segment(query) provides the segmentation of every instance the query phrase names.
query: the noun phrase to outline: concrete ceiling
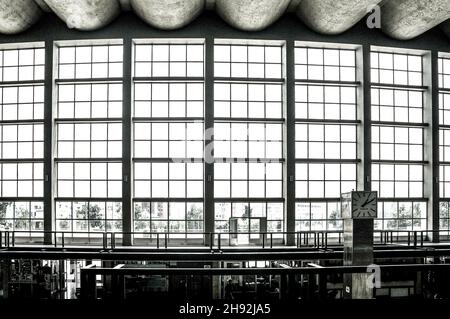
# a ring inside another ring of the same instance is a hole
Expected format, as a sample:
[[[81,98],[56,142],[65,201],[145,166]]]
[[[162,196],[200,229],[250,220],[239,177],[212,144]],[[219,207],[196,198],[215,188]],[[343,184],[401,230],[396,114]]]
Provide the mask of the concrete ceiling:
[[[43,12],[52,12],[65,22],[69,28],[88,31],[104,27],[116,18],[122,10],[133,10],[137,16],[153,27],[166,30],[178,29],[188,24],[205,10],[215,10],[222,19],[235,28],[247,31],[256,31],[265,29],[287,12],[294,12],[304,23],[317,32],[330,35],[345,32],[368,14],[376,4],[380,7],[381,30],[393,38],[403,40],[411,39],[438,25],[450,38],[450,0],[13,0],[0,0],[0,33],[13,34],[25,31],[38,21]]]

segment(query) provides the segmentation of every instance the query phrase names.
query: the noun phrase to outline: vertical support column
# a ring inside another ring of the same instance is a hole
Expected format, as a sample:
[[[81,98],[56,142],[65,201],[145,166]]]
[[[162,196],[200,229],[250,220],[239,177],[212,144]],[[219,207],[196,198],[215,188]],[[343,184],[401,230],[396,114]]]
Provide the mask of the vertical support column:
[[[363,54],[358,54],[357,61],[358,78],[361,80],[361,87],[359,91],[363,93],[358,96],[357,100],[359,108],[358,109],[358,117],[361,121],[361,129],[357,131],[362,133],[359,139],[358,152],[359,156],[362,160],[359,171],[362,173],[358,174],[362,179],[358,177],[358,189],[366,191],[371,191],[371,137],[371,81],[370,56],[371,52],[370,45],[364,44],[361,50]]]
[[[44,244],[52,244],[53,238],[51,231],[55,230],[54,229],[53,221],[54,223],[53,192],[53,182],[54,178],[53,173],[53,111],[53,64],[54,60],[53,57],[54,48],[52,40],[45,40],[45,70],[44,93],[44,175],[44,197],[43,201],[44,207]]]
[[[205,56],[204,61],[205,65],[204,86],[204,127],[205,131],[204,142],[204,178],[205,182],[204,187],[204,233],[213,233],[215,228],[214,195],[214,166],[213,159],[214,151],[213,147],[214,109],[214,39],[211,35],[205,38]],[[209,246],[211,237],[206,234],[205,237],[205,244]]]
[[[293,233],[286,236],[286,245],[295,245],[295,236],[293,232],[295,232],[295,76],[294,67],[295,63],[294,50],[295,45],[293,40],[288,40],[286,43],[286,51],[285,68],[286,72],[285,107],[285,136],[286,140],[285,145],[285,159],[286,161],[285,174],[284,178],[286,182],[285,201],[285,217],[286,231]]]
[[[430,103],[425,107],[428,107],[430,124],[428,130],[431,136],[431,143],[426,142],[425,145],[429,145],[428,149],[431,154],[429,159],[431,163],[431,172],[429,180],[431,181],[430,189],[431,187],[430,205],[428,206],[431,211],[431,224],[428,228],[433,230],[431,241],[435,243],[439,242],[439,198],[440,194],[439,183],[439,160],[440,156],[439,151],[439,91],[438,68],[438,51],[432,50],[430,56],[431,73],[428,77],[430,78]]]
[[[133,217],[132,200],[132,146],[132,120],[131,122],[132,113],[132,38],[126,37],[123,41],[123,68],[122,117],[122,175],[123,179],[122,184],[122,211],[123,239],[122,246],[131,246],[132,244]]]

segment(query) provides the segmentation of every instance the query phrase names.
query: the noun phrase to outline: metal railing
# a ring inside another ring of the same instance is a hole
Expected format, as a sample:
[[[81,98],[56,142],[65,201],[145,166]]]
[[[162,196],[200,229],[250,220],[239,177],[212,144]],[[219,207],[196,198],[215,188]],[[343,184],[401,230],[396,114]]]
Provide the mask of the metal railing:
[[[330,247],[343,245],[344,231],[311,231],[289,232],[215,232],[211,233],[203,232],[154,233],[144,232],[94,232],[34,231],[0,231],[0,248],[35,246],[40,245],[57,247],[90,246],[100,247],[106,250],[115,248],[119,246],[131,246],[125,244],[123,239],[127,237],[131,239],[132,246],[162,249],[167,249],[171,247],[187,246],[192,247],[208,247],[212,250],[238,246],[260,248],[264,249],[284,246],[300,248],[307,248],[326,249]],[[425,230],[419,231],[378,230],[374,232],[374,245],[400,244],[412,247],[423,247],[425,242],[429,242],[434,232]],[[441,242],[450,242],[450,231],[438,231]]]

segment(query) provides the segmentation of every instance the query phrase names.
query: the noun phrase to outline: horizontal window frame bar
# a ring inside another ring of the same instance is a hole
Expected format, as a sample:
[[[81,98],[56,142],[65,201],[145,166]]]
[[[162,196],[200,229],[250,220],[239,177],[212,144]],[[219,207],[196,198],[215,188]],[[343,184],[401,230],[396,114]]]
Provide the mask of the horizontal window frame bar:
[[[0,125],[4,125],[15,124],[19,125],[22,124],[44,124],[44,119],[26,119],[22,120],[2,120],[0,121]]]
[[[107,77],[103,78],[78,78],[62,79],[56,78],[55,81],[56,84],[84,84],[103,83],[107,84],[110,83],[120,83],[124,82],[124,78],[122,77]]]
[[[375,83],[373,82],[369,85],[371,85],[371,89],[375,88],[380,89],[390,89],[397,90],[416,91],[420,91],[424,92],[428,90],[429,90],[429,86],[407,85],[396,84],[380,83]]]
[[[116,197],[54,197],[54,201],[57,202],[78,202],[82,201],[89,202],[122,202],[122,198]]]
[[[429,164],[431,162],[427,161],[418,161],[400,160],[380,160],[372,159],[371,162],[373,164],[389,164],[396,165],[394,164],[403,165],[408,165],[406,164],[413,165],[420,165],[425,166]]]
[[[26,201],[35,202],[44,201],[44,197],[0,197],[0,202],[11,201]],[[5,219],[7,219],[6,217]]]
[[[96,123],[106,123],[104,124],[111,123],[121,123],[123,122],[122,117],[118,118],[55,118],[55,120],[54,120],[56,124],[61,123],[74,123],[72,124],[81,123],[91,123],[89,122]]]
[[[55,157],[54,160],[55,163],[68,163],[87,162],[91,162],[96,163],[100,162],[111,163],[122,163],[122,158],[59,158]]]
[[[14,81],[0,81],[0,87],[11,87],[34,86],[44,86],[45,81],[42,79],[40,80],[30,80],[18,81],[20,80]]]
[[[182,202],[186,203],[190,202],[203,203],[204,199],[203,197],[190,198],[186,197],[187,198],[179,197],[174,198],[164,197],[132,197],[132,202],[151,202],[168,202],[166,203],[174,202],[178,203]]]
[[[226,202],[235,203],[248,203],[246,202],[253,203],[281,203],[285,204],[286,199],[284,198],[271,198],[263,197],[259,198],[251,197],[245,198],[247,197],[232,197],[234,198],[226,197],[214,197],[214,203],[228,203]],[[243,218],[247,218],[249,217],[245,217]]]
[[[283,158],[277,159],[267,158],[269,159],[251,158],[221,158],[213,157],[214,159],[214,163],[284,163],[285,159]]]
[[[430,124],[429,123],[425,123],[407,122],[401,122],[383,121],[372,121],[371,120],[370,125],[375,126],[388,126],[399,127],[397,126],[406,127],[420,127],[425,128],[430,126]]]
[[[319,86],[338,86],[353,87],[357,87],[361,86],[362,82],[360,81],[346,81],[326,80],[321,80],[301,79],[295,79],[295,83],[296,85],[301,84]]]
[[[152,158],[136,157],[132,157],[132,162],[141,163],[153,163],[151,162],[160,163],[203,163],[205,159],[201,158]]]
[[[422,197],[382,197],[378,197],[378,202],[428,202],[430,198]],[[420,219],[422,218],[418,218],[416,219]]]
[[[188,83],[197,82],[203,82],[205,81],[205,77],[185,77],[177,76],[169,77],[171,76],[165,77],[137,77],[133,76],[131,80],[135,83],[151,83],[156,82],[156,83],[160,82],[164,83],[179,82],[184,82]]]
[[[251,84],[256,83],[279,84],[281,84],[285,83],[285,79],[283,78],[255,78],[235,77],[214,77],[214,84],[219,83],[247,83]]]
[[[191,123],[195,123],[204,122],[204,117],[132,117],[132,122],[137,123],[146,123],[159,122],[170,123],[174,122]]]
[[[322,198],[308,197],[296,197],[295,199],[295,203],[336,203],[336,202],[340,203],[341,199],[340,197],[326,197]]]
[[[277,123],[281,124],[285,123],[285,119],[283,118],[244,118],[246,117],[242,118],[220,117],[214,117],[214,122],[219,122],[224,123],[222,122],[230,123],[237,122],[242,123],[240,122],[259,123]]]
[[[303,124],[307,124],[311,123],[316,124],[316,123],[333,124],[338,124],[336,125],[345,124],[352,124],[357,125],[362,124],[362,120],[344,120],[324,119],[313,119],[299,118],[295,118],[295,123]]]
[[[322,163],[326,164],[329,163],[340,164],[338,163],[347,164],[357,164],[362,162],[362,160],[360,159],[332,159],[328,158],[324,159],[316,159],[300,158],[296,158],[295,161],[295,163]]]
[[[22,159],[24,158],[16,159],[11,159],[7,158],[9,159],[0,159],[0,163],[15,163],[19,164],[26,163],[44,163],[44,158],[32,158]]]

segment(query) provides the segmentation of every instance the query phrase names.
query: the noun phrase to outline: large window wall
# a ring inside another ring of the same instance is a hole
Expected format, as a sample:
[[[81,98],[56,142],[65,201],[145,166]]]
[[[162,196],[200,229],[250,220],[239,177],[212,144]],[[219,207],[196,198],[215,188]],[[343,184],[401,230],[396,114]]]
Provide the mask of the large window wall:
[[[270,232],[283,232],[284,206],[283,165],[284,161],[284,102],[284,80],[283,63],[284,47],[282,43],[261,44],[257,43],[236,43],[224,41],[216,41],[214,48],[214,178],[215,226],[216,232],[239,232],[239,242],[246,242],[259,237],[258,232],[266,230]]]
[[[43,133],[44,111],[44,76],[45,50],[42,43],[32,43],[25,45],[9,45],[0,47],[0,230],[22,231],[21,235],[25,235],[24,231],[31,232],[43,230],[43,182],[44,142]]]
[[[134,47],[134,96],[133,123],[134,231],[138,233],[135,237],[142,237],[144,233],[170,233],[170,238],[201,238],[204,230],[203,195],[204,93],[204,45],[202,40],[184,42],[135,42]]]
[[[379,192],[379,211],[375,226],[379,230],[430,230],[432,215],[430,210],[432,146],[428,144],[432,123],[429,52],[390,48],[371,47],[369,67],[362,65],[362,46],[303,42],[290,43],[294,48],[293,78],[288,78],[285,41],[214,40],[214,57],[206,62],[204,39],[137,39],[132,41],[132,61],[123,61],[124,47],[121,40],[59,41],[54,43],[53,97],[45,96],[45,51],[43,43],[0,45],[0,230],[15,230],[38,236],[44,230],[44,216],[52,215],[52,224],[45,228],[85,237],[86,233],[121,232],[123,222],[131,216],[122,216],[122,206],[128,199],[122,197],[122,183],[130,182],[132,198],[131,229],[139,237],[154,238],[156,233],[170,233],[170,238],[204,238],[203,232],[239,233],[240,244],[260,238],[259,231],[279,233],[295,225],[295,231],[342,231],[339,199],[341,193],[362,188],[368,174],[372,189]],[[439,99],[439,176],[439,228],[450,231],[450,58],[448,53],[439,53],[438,65]],[[131,83],[131,140],[122,138],[123,106],[123,82]],[[205,174],[205,136],[214,135],[214,169]],[[45,104],[52,104],[53,141],[44,141]],[[295,218],[286,221],[287,191],[295,183]],[[131,151],[132,163],[130,177],[122,171],[123,146]],[[370,136],[363,136],[363,112],[370,110]],[[293,127],[286,127],[286,112],[289,105],[294,107],[295,121]],[[206,180],[214,182],[214,198],[204,196]],[[46,160],[43,144],[52,142],[53,158]],[[44,198],[52,197],[54,211],[44,213]],[[363,105],[363,92],[368,86],[371,93],[371,105]],[[132,79],[123,79],[124,63],[130,63]],[[213,135],[206,131],[205,120],[212,113]],[[43,186],[46,181],[53,185],[54,193],[44,195]],[[363,70],[370,70],[371,83],[362,83]],[[287,168],[295,161],[295,176],[287,176]],[[51,175],[44,175],[44,163],[55,170]],[[366,160],[370,163],[371,173],[364,172]],[[369,146],[371,158],[361,156]],[[212,216],[215,224],[209,223],[204,216]],[[288,140],[288,132],[294,132],[295,138]],[[215,72],[206,75],[205,69]],[[204,207],[213,207],[207,213]]]
[[[56,48],[58,62],[56,70],[56,101],[54,113],[55,119],[55,163],[56,175],[55,200],[56,230],[74,233],[113,232],[122,231],[122,172],[122,63],[123,48],[119,42],[75,44],[60,42]]]
[[[339,202],[341,193],[356,190],[357,178],[358,155],[357,150],[359,121],[358,116],[357,93],[359,84],[356,77],[356,49],[352,48],[334,47],[325,48],[321,47],[308,46],[298,43],[294,51],[295,64],[295,173],[296,207],[295,211],[296,231],[326,230],[333,231],[342,230],[342,222]]]
[[[371,75],[372,87],[371,91],[372,143],[372,190],[378,191],[379,201],[378,218],[375,223],[375,229],[396,230],[427,230],[427,200],[424,188],[424,172],[428,163],[425,159],[424,142],[424,132],[429,124],[424,118],[425,104],[425,90],[423,76],[423,55],[382,49],[373,49],[371,53]]]

